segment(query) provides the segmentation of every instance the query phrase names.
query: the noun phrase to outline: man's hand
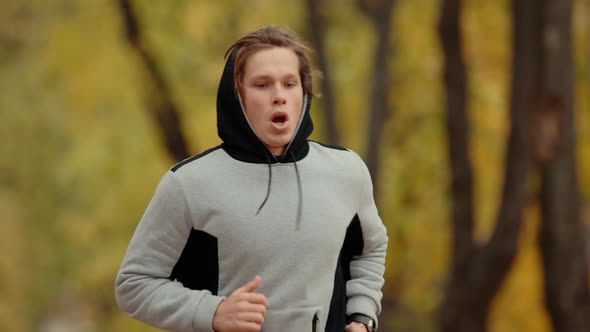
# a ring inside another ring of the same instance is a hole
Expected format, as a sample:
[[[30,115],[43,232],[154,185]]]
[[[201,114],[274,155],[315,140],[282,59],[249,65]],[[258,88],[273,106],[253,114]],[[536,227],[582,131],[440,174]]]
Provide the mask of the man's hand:
[[[351,323],[345,326],[344,332],[369,332],[367,326],[361,323],[357,322],[351,322]]]
[[[254,293],[261,283],[261,278],[258,276],[250,282],[234,291],[231,295],[220,303],[213,318],[213,329],[218,332],[256,332],[260,331],[262,325],[265,317],[268,304],[266,297],[262,294]]]

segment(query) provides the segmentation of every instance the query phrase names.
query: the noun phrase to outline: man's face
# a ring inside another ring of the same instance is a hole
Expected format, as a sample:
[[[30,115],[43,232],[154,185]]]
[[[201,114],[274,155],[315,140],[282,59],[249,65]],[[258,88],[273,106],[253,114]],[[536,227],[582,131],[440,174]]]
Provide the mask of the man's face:
[[[260,50],[251,55],[246,61],[240,91],[247,117],[256,134],[269,148],[273,154],[278,156],[283,154],[286,146],[292,139],[301,116],[303,99],[303,91],[299,73],[299,64],[297,56],[292,50],[282,47],[272,47],[274,48]]]

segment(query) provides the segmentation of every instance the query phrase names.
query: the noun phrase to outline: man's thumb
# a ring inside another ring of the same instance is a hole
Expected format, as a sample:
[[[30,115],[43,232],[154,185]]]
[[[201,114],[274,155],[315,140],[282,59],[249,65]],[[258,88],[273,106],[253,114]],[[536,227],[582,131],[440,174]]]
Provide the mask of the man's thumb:
[[[261,282],[261,278],[260,276],[256,276],[256,277],[245,285],[241,287],[234,291],[234,294],[241,293],[249,293],[255,291],[259,286]]]

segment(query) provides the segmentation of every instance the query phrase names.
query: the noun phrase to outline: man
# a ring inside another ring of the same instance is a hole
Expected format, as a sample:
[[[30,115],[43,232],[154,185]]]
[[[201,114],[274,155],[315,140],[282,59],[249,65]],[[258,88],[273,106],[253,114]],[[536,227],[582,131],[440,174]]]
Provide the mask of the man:
[[[177,164],[165,174],[136,230],[116,280],[116,296],[118,305],[131,316],[159,328],[175,331],[274,331],[278,332],[327,331],[366,332],[376,328],[382,294],[387,237],[373,200],[371,180],[366,166],[354,152],[343,148],[326,146],[307,140],[313,129],[310,113],[312,83],[307,47],[284,28],[271,26],[245,35],[229,48],[217,96],[218,132],[223,144]]]

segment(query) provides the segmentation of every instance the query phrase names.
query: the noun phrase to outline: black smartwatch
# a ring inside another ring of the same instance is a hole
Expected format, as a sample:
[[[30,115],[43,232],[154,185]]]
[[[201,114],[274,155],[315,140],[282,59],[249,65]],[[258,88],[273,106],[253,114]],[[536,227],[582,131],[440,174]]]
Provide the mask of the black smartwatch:
[[[376,326],[375,322],[371,317],[361,314],[352,314],[348,319],[348,324],[352,322],[357,322],[365,325],[367,329],[368,332],[374,332],[376,328]]]

